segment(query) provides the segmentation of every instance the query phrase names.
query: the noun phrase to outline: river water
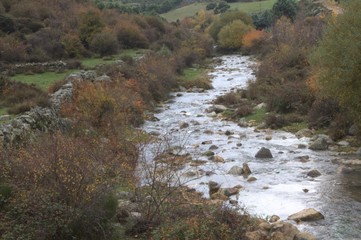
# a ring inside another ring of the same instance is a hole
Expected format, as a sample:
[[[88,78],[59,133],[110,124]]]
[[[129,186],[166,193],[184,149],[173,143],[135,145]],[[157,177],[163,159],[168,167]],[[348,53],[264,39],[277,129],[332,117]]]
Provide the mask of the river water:
[[[254,63],[249,57],[233,55],[219,57],[223,61],[210,73],[214,89],[199,93],[189,92],[173,93],[174,98],[168,103],[163,105],[155,115],[159,121],[145,123],[143,129],[148,132],[157,132],[162,136],[167,135],[172,145],[180,145],[195,159],[208,161],[203,165],[196,167],[188,166],[181,171],[187,172],[192,171],[200,173],[198,177],[190,180],[187,185],[203,193],[205,197],[209,197],[207,183],[211,180],[218,182],[224,187],[243,186],[239,194],[230,198],[238,201],[239,206],[245,208],[249,213],[264,217],[270,216],[275,214],[286,220],[288,216],[305,208],[314,208],[319,211],[325,216],[324,220],[308,223],[302,223],[297,226],[300,230],[312,233],[319,239],[361,239],[361,174],[360,170],[344,175],[338,172],[339,165],[332,162],[339,157],[330,151],[313,151],[306,148],[300,149],[299,144],[309,144],[309,138],[299,139],[292,134],[280,131],[266,130],[257,131],[250,127],[240,127],[232,122],[222,120],[206,112],[216,97],[232,90],[247,87],[247,82],[254,79],[252,67]],[[253,182],[248,182],[243,176],[234,176],[227,173],[232,166],[241,166],[246,161],[252,171],[252,176],[258,179]],[[219,148],[213,151],[224,159],[226,163],[214,163],[201,154],[207,151],[211,145],[215,145]],[[258,159],[254,156],[261,147],[269,148],[273,155],[273,159]],[[307,177],[307,172],[316,168],[322,175],[316,178]],[[303,156],[309,156],[309,162],[303,162],[298,159]],[[190,127],[180,128],[182,122],[188,122]],[[207,171],[215,174],[202,174]],[[233,134],[225,134],[226,130]],[[309,190],[306,194],[303,189]]]

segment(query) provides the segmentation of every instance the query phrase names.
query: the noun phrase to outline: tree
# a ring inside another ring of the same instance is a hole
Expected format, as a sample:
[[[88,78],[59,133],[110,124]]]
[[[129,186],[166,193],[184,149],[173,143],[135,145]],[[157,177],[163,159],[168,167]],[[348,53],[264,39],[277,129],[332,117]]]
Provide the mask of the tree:
[[[104,23],[102,21],[98,12],[90,11],[81,16],[80,34],[80,38],[83,44],[87,49],[92,39],[95,34],[101,32],[101,31],[104,27]]]
[[[293,0],[278,0],[273,6],[272,10],[274,15],[276,19],[280,18],[281,16],[285,16],[291,19],[293,21],[297,13],[297,5],[295,1]]]
[[[357,122],[361,117],[361,81],[360,77],[361,73],[361,13],[360,15],[361,3],[359,0],[350,0],[345,6],[344,13],[332,19],[326,29],[324,36],[317,49],[312,56],[311,61],[322,92],[337,99],[341,105],[348,108],[355,117]]]
[[[118,41],[115,35],[108,31],[104,31],[99,33],[95,34],[90,43],[90,48],[93,52],[98,53],[101,57],[109,55],[116,54],[118,50]]]
[[[236,20],[222,28],[218,35],[219,43],[222,48],[229,49],[237,49],[241,48],[243,43],[242,44],[243,37],[247,32],[251,30],[251,27],[247,25],[240,20]]]

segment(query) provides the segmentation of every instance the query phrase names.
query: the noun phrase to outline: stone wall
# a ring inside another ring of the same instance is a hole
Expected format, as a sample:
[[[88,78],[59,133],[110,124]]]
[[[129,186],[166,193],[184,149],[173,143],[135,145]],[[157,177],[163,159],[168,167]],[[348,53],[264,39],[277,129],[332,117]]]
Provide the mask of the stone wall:
[[[66,63],[62,61],[55,61],[53,62],[34,63],[30,63],[18,64],[8,66],[1,70],[1,73],[5,75],[18,74],[24,73],[51,72],[62,72],[66,70],[67,68],[67,63]]]
[[[67,83],[64,85],[57,91],[50,96],[50,107],[45,108],[37,107],[13,119],[7,123],[0,125],[0,142],[5,146],[11,145],[20,141],[29,141],[36,133],[43,132],[51,132],[57,130],[64,130],[70,127],[71,122],[70,120],[59,117],[59,111],[62,103],[71,99],[73,91],[73,86],[74,82],[87,81],[95,82],[102,81],[108,81],[112,80],[106,75],[98,76],[95,71],[81,71],[81,72],[72,74],[67,77]]]

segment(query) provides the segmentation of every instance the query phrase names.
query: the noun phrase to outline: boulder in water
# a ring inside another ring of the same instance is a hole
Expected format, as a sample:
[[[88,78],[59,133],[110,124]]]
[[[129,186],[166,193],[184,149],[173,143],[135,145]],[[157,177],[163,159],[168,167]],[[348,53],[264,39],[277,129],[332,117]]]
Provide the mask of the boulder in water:
[[[318,170],[317,170],[316,169],[309,171],[307,174],[307,176],[314,178],[322,175],[321,174]]]
[[[256,154],[255,157],[258,158],[273,158],[273,156],[270,150],[267,148],[262,147]]]
[[[229,174],[237,176],[244,174],[244,169],[241,167],[237,166],[233,166],[228,172],[228,174]]]
[[[291,215],[287,218],[288,220],[301,221],[313,221],[317,220],[324,219],[324,217],[321,213],[316,210],[312,208],[308,208],[296,213]]]

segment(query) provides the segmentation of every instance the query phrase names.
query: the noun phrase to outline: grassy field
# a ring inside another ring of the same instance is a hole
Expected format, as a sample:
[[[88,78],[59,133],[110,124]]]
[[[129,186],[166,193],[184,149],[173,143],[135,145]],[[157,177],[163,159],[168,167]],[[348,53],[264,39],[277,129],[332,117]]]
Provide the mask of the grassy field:
[[[70,70],[62,73],[49,72],[34,74],[30,75],[26,74],[17,74],[10,79],[28,84],[33,84],[41,89],[45,91],[47,91],[49,86],[53,84],[55,82],[63,79],[72,72],[74,72],[74,70]]]
[[[57,81],[62,80],[71,73],[79,70],[69,70],[62,73],[49,72],[34,74],[28,75],[30,74],[18,74],[10,78],[13,80],[22,82],[28,84],[33,84],[43,90],[47,91],[50,85]],[[82,66],[86,69],[94,69],[94,67],[100,64],[108,64],[120,59],[124,56],[138,57],[144,54],[146,50],[142,49],[128,49],[126,50],[122,50],[121,53],[110,58],[89,58],[81,60]]]
[[[114,57],[106,58],[90,58],[84,59],[82,60],[82,64],[85,69],[92,69],[96,66],[100,64],[108,64],[120,59],[124,56],[129,56],[134,58],[142,56],[147,50],[145,49],[124,49],[126,50],[122,50],[119,54],[112,56]]]
[[[208,3],[193,3],[195,4],[188,5],[181,8],[176,9],[161,15],[163,17],[168,21],[170,22],[175,21],[178,19],[180,20],[186,17],[194,16],[197,12],[201,10],[205,10]],[[244,2],[228,3],[231,7],[231,9],[245,11],[243,12],[249,13],[253,13],[263,11],[269,9],[271,9],[276,0],[264,0],[266,1],[254,2]]]

